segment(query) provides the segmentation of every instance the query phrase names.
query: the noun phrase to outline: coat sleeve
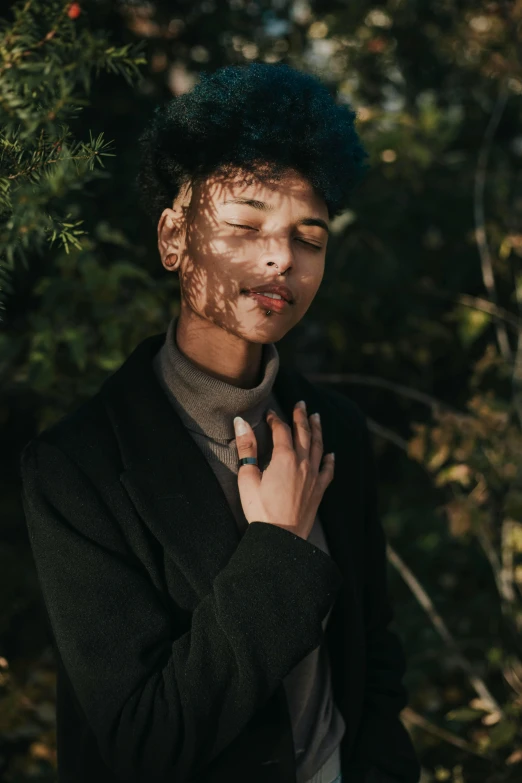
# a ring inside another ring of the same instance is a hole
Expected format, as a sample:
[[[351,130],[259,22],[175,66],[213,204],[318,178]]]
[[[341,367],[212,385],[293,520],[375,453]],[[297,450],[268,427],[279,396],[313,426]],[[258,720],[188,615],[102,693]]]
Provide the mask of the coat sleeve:
[[[365,694],[362,717],[351,760],[352,765],[346,772],[348,779],[363,783],[419,783],[421,772],[420,765],[409,734],[400,719],[399,714],[408,702],[408,693],[402,681],[406,668],[405,653],[399,637],[389,626],[395,615],[390,601],[387,580],[386,541],[378,510],[378,483],[376,462],[371,440],[371,435],[364,416],[365,506],[365,559],[364,608],[367,658]]]
[[[209,592],[193,610],[190,629],[179,629],[138,558],[129,550],[119,524],[88,477],[58,447],[38,438],[26,445],[21,458],[22,498],[33,558],[56,645],[83,712],[96,737],[104,761],[117,776],[128,783],[184,783],[209,764],[237,736],[294,666],[322,642],[322,623],[344,578],[331,557],[286,529],[263,522],[252,522]]]

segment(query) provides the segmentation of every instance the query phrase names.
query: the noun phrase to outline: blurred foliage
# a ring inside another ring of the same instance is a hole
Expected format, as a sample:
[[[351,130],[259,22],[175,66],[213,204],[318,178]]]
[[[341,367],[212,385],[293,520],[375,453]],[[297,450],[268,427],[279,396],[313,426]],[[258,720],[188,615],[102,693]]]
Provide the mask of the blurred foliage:
[[[389,543],[390,580],[398,630],[407,650],[410,702],[402,717],[411,732],[423,766],[422,783],[514,783],[522,776],[522,475],[522,310],[521,47],[522,3],[460,0],[357,2],[290,0],[172,0],[154,3],[93,1],[79,4],[18,2],[0,34],[0,113],[0,262],[4,271],[5,317],[0,327],[0,429],[2,437],[0,587],[2,596],[0,650],[0,776],[7,781],[54,780],[53,671],[50,635],[43,621],[19,497],[18,453],[29,438],[92,395],[142,338],[163,331],[178,308],[177,278],[165,274],[157,256],[156,237],[131,188],[137,168],[136,138],[157,103],[191,88],[200,71],[247,61],[283,62],[318,75],[338,98],[357,109],[359,132],[371,155],[372,171],[357,192],[356,207],[335,219],[321,288],[305,319],[277,346],[283,361],[293,362],[310,378],[351,396],[367,413],[379,459],[381,512]],[[106,136],[114,154],[103,171],[94,167],[95,152],[107,151]],[[86,78],[95,62],[101,65],[95,79]]]
[[[81,82],[84,93],[89,91],[91,70],[109,70],[125,77],[132,83],[131,77],[139,74],[137,66],[147,61],[138,55],[140,45],[110,46],[106,35],[100,30],[94,34],[86,27],[78,30],[77,18],[81,11],[79,4],[65,4],[60,0],[40,4],[31,0],[13,7],[14,21],[10,26],[4,19],[0,29],[2,44],[0,74],[0,256],[1,307],[5,290],[12,293],[8,273],[19,260],[27,266],[27,252],[47,250],[57,237],[67,254],[71,245],[81,250],[78,237],[85,232],[79,228],[83,220],[70,220],[72,212],[63,216],[56,206],[57,199],[64,205],[71,191],[83,189],[87,183],[101,176],[101,171],[93,169],[96,161],[103,167],[102,157],[111,156],[101,134],[95,139],[91,135],[89,143],[74,140],[64,121],[78,115],[86,100],[73,92]]]

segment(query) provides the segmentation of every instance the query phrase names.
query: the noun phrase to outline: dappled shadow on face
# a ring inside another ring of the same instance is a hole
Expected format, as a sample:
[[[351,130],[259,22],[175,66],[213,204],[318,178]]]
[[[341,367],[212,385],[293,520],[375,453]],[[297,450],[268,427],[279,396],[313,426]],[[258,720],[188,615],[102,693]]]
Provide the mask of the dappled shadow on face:
[[[250,171],[231,169],[217,172],[187,184],[178,197],[184,205],[176,227],[180,258],[179,272],[182,304],[201,317],[232,333],[251,341],[263,343],[277,341],[300,320],[310,305],[322,278],[325,257],[312,259],[311,251],[294,250],[284,222],[291,215],[317,214],[327,220],[328,216],[324,202],[313,190],[310,184],[296,172],[290,170],[276,171],[266,167]],[[254,219],[229,219],[232,213],[223,209],[223,201],[239,197],[261,200],[273,205],[279,227],[261,238],[258,231],[244,231],[228,223],[254,225]],[[240,292],[268,282],[285,283],[300,295],[287,313],[267,315],[255,302]]]

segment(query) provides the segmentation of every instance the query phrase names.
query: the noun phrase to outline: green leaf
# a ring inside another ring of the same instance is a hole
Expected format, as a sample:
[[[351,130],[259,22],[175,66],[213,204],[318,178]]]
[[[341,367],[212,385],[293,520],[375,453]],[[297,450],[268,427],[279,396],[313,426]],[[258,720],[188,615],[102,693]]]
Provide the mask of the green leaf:
[[[454,314],[455,318],[458,323],[458,329],[460,337],[464,347],[468,347],[477,340],[491,322],[491,315],[482,311],[462,306],[458,306]]]
[[[518,726],[514,721],[508,720],[502,720],[492,728],[489,735],[490,737],[490,747],[496,749],[510,745],[512,741],[518,733]]]
[[[81,371],[85,370],[87,362],[87,348],[84,333],[80,329],[72,328],[64,329],[62,336],[67,343],[72,360],[74,363]]]
[[[111,354],[102,355],[97,357],[96,358],[95,362],[98,367],[105,370],[112,371],[118,369],[124,360],[124,358],[120,351],[116,351]]]
[[[459,708],[449,711],[445,716],[447,720],[456,720],[462,722],[468,722],[473,721],[480,717],[484,714],[482,710],[478,710],[467,706]]]

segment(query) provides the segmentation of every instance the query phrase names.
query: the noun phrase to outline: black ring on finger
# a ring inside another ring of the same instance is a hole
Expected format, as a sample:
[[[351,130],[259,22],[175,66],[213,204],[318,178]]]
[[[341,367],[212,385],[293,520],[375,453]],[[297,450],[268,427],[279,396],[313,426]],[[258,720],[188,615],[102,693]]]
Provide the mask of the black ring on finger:
[[[258,463],[257,457],[244,457],[246,458],[241,458],[239,461],[239,467],[245,464],[253,464],[257,465]]]

